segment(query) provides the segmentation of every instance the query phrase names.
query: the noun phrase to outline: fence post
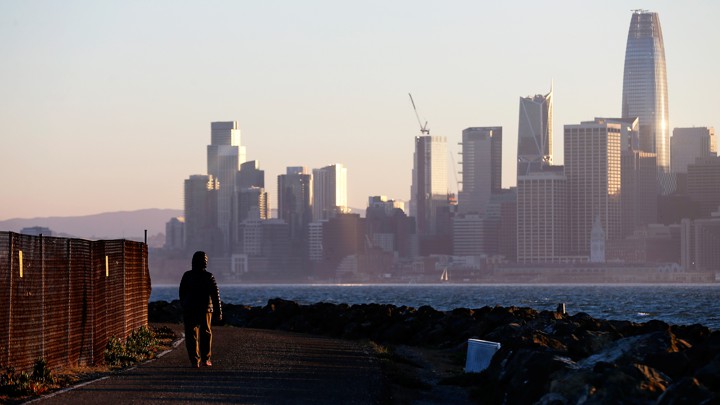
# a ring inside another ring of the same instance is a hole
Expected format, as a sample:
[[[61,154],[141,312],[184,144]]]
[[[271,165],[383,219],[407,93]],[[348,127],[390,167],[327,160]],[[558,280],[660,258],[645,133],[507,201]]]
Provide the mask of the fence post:
[[[46,320],[45,307],[46,307],[45,302],[47,294],[46,288],[45,277],[45,262],[44,245],[43,236],[42,234],[39,235],[40,253],[40,264],[41,290],[42,294],[41,299],[41,314],[40,312],[41,320],[41,345],[40,350],[41,354],[41,358],[46,359],[45,347],[46,333],[45,334],[46,327],[45,318]]]
[[[5,356],[6,366],[9,366],[10,362],[10,350],[12,333],[13,319],[13,299],[12,301],[14,284],[13,270],[15,243],[15,233],[9,233],[9,268],[8,305],[7,304],[8,312],[7,339],[6,352]]]

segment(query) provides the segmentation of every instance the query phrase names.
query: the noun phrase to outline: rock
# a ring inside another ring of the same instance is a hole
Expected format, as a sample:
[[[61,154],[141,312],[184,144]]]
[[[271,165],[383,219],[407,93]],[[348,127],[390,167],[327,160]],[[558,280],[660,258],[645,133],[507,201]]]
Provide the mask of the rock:
[[[641,323],[599,320],[581,312],[571,316],[552,311],[539,312],[529,308],[507,307],[458,308],[451,311],[438,311],[429,306],[415,308],[382,304],[361,304],[355,305],[324,303],[301,305],[294,302],[277,298],[269,300],[265,307],[224,304],[225,323],[234,326],[284,330],[351,339],[368,339],[381,344],[405,344],[437,347],[464,347],[470,337],[502,343],[502,347],[494,356],[489,367],[475,378],[473,389],[480,403],[528,403],[555,404],[594,403],[648,403],[658,400],[668,404],[709,401],[717,401],[720,390],[720,331],[711,331],[702,325],[672,326],[660,321]],[[148,304],[148,317],[151,322],[182,323],[182,312],[178,300],[171,302],[158,301]]]
[[[700,384],[697,379],[686,377],[669,387],[657,400],[658,405],[693,404],[715,404],[720,403],[720,398],[717,393],[712,392]]]

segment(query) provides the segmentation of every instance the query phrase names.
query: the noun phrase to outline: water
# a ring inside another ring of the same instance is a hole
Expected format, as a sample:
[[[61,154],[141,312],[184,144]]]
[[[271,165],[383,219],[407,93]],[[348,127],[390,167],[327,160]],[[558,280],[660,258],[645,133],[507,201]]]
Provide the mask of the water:
[[[523,285],[459,285],[449,284],[426,285],[220,285],[222,302],[263,307],[269,299],[280,298],[306,304],[321,302],[355,304],[376,303],[411,306],[417,308],[425,304],[442,311],[458,308],[477,308],[494,305],[529,307],[539,310],[555,310],[559,303],[565,303],[568,313],[586,312],[595,318],[625,320],[640,322],[656,319],[672,324],[692,324],[699,323],[713,329],[720,329],[720,284],[706,285]],[[178,286],[153,286],[150,301],[177,299]]]

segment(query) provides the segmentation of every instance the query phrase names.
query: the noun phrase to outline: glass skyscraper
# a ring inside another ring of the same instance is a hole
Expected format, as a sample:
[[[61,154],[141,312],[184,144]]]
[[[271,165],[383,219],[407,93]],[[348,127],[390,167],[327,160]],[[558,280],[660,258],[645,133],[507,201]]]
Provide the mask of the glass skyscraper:
[[[627,40],[624,69],[622,105],[622,118],[639,118],[639,141],[640,151],[656,153],[658,171],[661,176],[670,172],[670,142],[668,116],[668,100],[665,56],[662,32],[658,14],[644,10],[635,10],[632,16]]]
[[[553,129],[552,115],[553,117],[552,86],[550,92],[545,95],[538,94],[533,97],[521,97],[519,108],[518,141],[518,158],[517,176],[526,175],[533,172],[541,171],[543,167],[551,164]]]

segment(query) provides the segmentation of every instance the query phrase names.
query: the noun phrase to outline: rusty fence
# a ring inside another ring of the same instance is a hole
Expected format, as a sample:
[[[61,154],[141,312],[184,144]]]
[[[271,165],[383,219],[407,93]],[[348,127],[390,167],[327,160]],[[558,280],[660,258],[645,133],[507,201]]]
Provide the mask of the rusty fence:
[[[148,267],[148,251],[145,243],[123,240],[90,241],[79,239],[23,235],[10,232],[0,232],[0,367],[13,367],[18,370],[27,370],[39,359],[45,359],[50,367],[97,364],[101,362],[108,340],[112,337],[125,338],[134,330],[147,324],[147,306],[151,289]]]

